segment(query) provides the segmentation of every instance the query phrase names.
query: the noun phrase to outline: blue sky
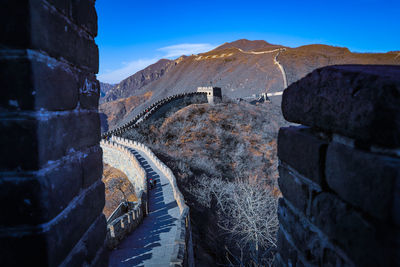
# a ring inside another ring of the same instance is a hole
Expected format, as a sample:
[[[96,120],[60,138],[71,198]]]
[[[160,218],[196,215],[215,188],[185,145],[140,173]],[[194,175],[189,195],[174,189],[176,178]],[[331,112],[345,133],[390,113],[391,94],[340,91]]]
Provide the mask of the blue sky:
[[[272,43],[293,47],[315,43],[347,47],[353,52],[385,52],[400,49],[400,0],[359,0],[313,1],[307,0],[265,1],[248,0],[244,1],[208,0],[166,0],[162,1],[142,0],[96,0],[96,7],[98,14],[99,33],[96,41],[100,50],[100,71],[97,79],[104,82],[116,83],[162,58],[175,58],[183,54],[196,54],[210,50],[221,44],[244,38],[252,40],[262,39]]]

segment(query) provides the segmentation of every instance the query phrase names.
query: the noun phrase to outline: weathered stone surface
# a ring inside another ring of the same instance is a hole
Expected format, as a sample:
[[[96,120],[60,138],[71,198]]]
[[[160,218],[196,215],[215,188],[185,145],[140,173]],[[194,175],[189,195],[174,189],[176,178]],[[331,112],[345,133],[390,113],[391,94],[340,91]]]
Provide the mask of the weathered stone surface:
[[[386,226],[383,229],[369,221],[353,208],[334,195],[329,193],[322,193],[315,198],[313,202],[311,221],[324,233],[344,250],[351,259],[355,262],[356,266],[393,266],[392,250],[397,248],[391,246],[388,238],[393,230]]]
[[[107,225],[104,215],[100,215],[88,230],[77,244],[70,254],[66,259],[60,266],[82,266],[86,264],[89,266],[98,266],[96,265],[92,265],[99,250],[101,250],[104,245],[104,241],[106,233],[106,229]]]
[[[389,147],[400,147],[400,96],[400,66],[356,65],[344,65],[327,67],[316,70],[304,78],[288,87],[284,92],[282,102],[282,109],[284,117],[289,121],[298,123],[351,137],[363,142]]]
[[[397,216],[400,212],[399,203],[395,204],[396,199],[395,195],[400,195],[400,191],[397,186],[400,182],[400,159],[381,155],[355,149],[338,143],[332,142],[329,146],[327,154],[326,165],[326,177],[328,185],[346,201],[384,222],[391,222],[395,221]],[[400,221],[396,221],[397,225],[400,226]]]
[[[91,152],[87,154],[82,158],[83,180],[83,186],[84,188],[88,187],[95,182],[96,182],[102,178],[103,169],[102,150],[99,146],[95,146],[95,147],[91,149]]]
[[[48,0],[49,4],[50,3],[62,13],[81,27],[86,30],[94,37],[97,35],[97,16],[95,8],[95,1],[93,0]]]
[[[305,262],[305,266],[352,266],[352,264],[343,253],[332,244],[328,238],[324,235],[302,215],[295,214],[291,208],[287,204],[285,200],[282,197],[279,202],[279,206],[278,215],[280,223],[281,231],[284,231],[289,234],[297,249],[300,254],[296,256]],[[329,253],[329,262],[325,259],[327,258],[327,253]],[[283,252],[279,250],[281,254]]]
[[[300,260],[298,258],[298,254],[296,249],[292,247],[292,246],[287,240],[282,231],[282,229],[279,229],[277,237],[277,245],[278,249],[280,252],[280,256],[282,263],[285,266],[293,266],[295,267],[302,266],[301,263],[297,264]]]
[[[64,18],[57,9],[43,1],[23,1],[17,2],[10,0],[2,1],[2,10],[9,13],[4,14],[4,27],[0,31],[0,42],[4,47],[41,50],[45,51],[51,56],[55,58],[63,58],[75,65],[85,68],[94,73],[98,73],[98,48],[94,41],[90,35],[85,36],[85,32],[79,27]],[[15,34],[16,29],[20,29],[19,34]],[[16,13],[15,17],[9,14]],[[18,15],[23,14],[24,16]]]
[[[95,0],[75,0],[73,1],[72,2],[72,19],[78,24],[85,29],[90,32],[90,34],[94,37],[98,36],[97,35],[98,28],[97,27],[97,14],[95,8]]]
[[[99,182],[89,190],[81,193],[81,197],[75,202],[70,204],[65,213],[54,221],[47,224],[37,226],[16,228],[10,229],[4,228],[0,234],[0,247],[2,262],[5,266],[55,266],[61,263],[71,250],[97,218],[101,212],[104,205],[104,184]],[[24,257],[15,257],[15,250],[24,251]]]
[[[98,109],[100,94],[100,84],[97,80],[93,79],[92,80],[88,79],[85,79],[81,84],[81,89],[80,93],[79,98],[80,107],[84,109],[89,109],[96,110]]]
[[[39,224],[49,221],[59,214],[79,192],[82,188],[86,188],[101,179],[102,171],[102,152],[99,146],[97,146],[82,152],[78,152],[60,160],[55,162],[50,166],[37,172],[31,173],[16,173],[12,174],[4,173],[0,174],[0,187],[9,189],[0,191],[0,208],[6,216],[0,217],[0,225],[6,226],[13,225]]]
[[[0,58],[0,80],[4,96],[0,101],[0,106],[9,110],[38,110],[43,109],[56,111],[69,110],[76,108],[78,101],[79,88],[83,83],[80,78],[82,74],[71,68],[68,65],[42,55],[38,54],[42,58],[32,58],[33,54],[26,51],[14,52],[15,59]],[[91,79],[95,80],[94,74]]]
[[[279,180],[278,178],[279,187],[285,199],[292,203],[296,208],[304,214],[308,214],[311,206],[313,196],[320,192],[316,187],[311,187],[307,184],[299,177],[286,168],[281,165],[280,164],[279,168]]]
[[[284,127],[279,129],[278,144],[278,156],[280,160],[286,163],[295,169],[301,174],[305,176],[321,186],[324,185],[323,177],[325,156],[327,146],[327,142],[315,136],[308,127]]]
[[[19,169],[28,170],[36,170],[46,165],[49,160],[56,160],[72,152],[81,150],[99,143],[100,137],[100,123],[97,111],[85,112],[74,111],[70,112],[55,113],[51,112],[26,114],[26,116],[6,118],[0,118],[0,125],[3,130],[0,134],[0,145],[2,149],[0,152],[0,157],[3,159],[0,164],[0,170],[15,170]],[[95,132],[93,129],[99,129]]]

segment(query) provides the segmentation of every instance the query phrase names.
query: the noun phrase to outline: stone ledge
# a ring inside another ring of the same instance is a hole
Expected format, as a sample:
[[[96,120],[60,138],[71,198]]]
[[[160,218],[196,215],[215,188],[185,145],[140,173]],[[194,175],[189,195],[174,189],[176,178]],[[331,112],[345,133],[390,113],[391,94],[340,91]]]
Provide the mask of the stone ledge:
[[[395,197],[400,195],[400,159],[394,158],[352,148],[338,143],[332,142],[328,148],[326,163],[326,177],[328,185],[332,189],[343,199],[354,206],[360,208],[365,212],[383,222],[390,223],[394,223],[400,228],[400,199]]]
[[[285,119],[289,121],[302,124],[329,132],[335,132],[355,139],[361,142],[380,145],[386,147],[400,147],[400,125],[397,121],[400,121],[400,66],[368,65],[341,65],[322,68],[314,71],[302,79],[289,86],[284,92],[282,102],[282,109]]]
[[[65,112],[33,112],[12,114],[10,118],[0,118],[0,125],[3,130],[0,134],[0,145],[2,148],[0,155],[3,160],[0,164],[0,171],[21,170],[37,170],[44,167],[50,161],[55,161],[72,152],[82,150],[97,144],[100,139],[100,131],[94,131],[91,129],[100,129],[100,121],[97,111],[87,111],[76,110]]]

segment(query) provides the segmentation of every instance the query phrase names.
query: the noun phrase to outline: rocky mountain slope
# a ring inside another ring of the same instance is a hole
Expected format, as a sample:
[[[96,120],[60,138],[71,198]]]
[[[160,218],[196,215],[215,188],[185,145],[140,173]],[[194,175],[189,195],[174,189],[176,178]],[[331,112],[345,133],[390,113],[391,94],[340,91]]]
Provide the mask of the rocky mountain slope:
[[[128,78],[115,87],[105,97],[104,102],[134,95],[142,95],[147,92],[151,92],[153,96],[124,116],[120,124],[128,121],[152,102],[171,95],[184,92],[193,92],[200,86],[212,85],[221,87],[223,95],[233,98],[244,97],[265,92],[276,92],[284,90],[284,77],[278,63],[283,67],[289,85],[317,68],[329,65],[342,64],[400,64],[400,57],[397,52],[381,53],[352,53],[346,48],[323,45],[309,45],[296,48],[291,48],[270,44],[264,41],[251,41],[243,39],[230,43],[224,44],[209,52],[187,57],[182,57],[175,61],[163,60]]]
[[[100,99],[100,103],[109,102],[122,98],[126,98],[131,96],[143,94],[149,90],[142,90],[145,86],[159,79],[167,73],[171,69],[177,64],[178,60],[161,59],[157,62],[140,71],[129,77],[124,80],[107,92],[105,96]]]
[[[146,92],[145,94],[132,96],[101,104],[99,108],[100,113],[101,129],[103,133],[114,127],[128,115],[138,106],[146,101],[151,98],[153,92]]]
[[[104,96],[116,85],[112,84],[106,83],[100,82],[100,98],[106,97]]]

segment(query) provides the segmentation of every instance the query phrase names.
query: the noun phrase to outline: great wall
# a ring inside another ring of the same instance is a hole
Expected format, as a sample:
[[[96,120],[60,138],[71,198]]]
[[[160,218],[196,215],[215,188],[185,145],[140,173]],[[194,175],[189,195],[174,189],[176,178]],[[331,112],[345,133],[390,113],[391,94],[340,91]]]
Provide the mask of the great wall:
[[[98,71],[98,49],[94,39],[97,34],[97,18],[94,1],[56,1],[38,0],[21,4],[16,1],[7,1],[8,9],[0,9],[1,14],[0,79],[4,93],[1,103],[1,152],[0,175],[2,212],[8,216],[0,216],[0,257],[2,266],[108,266],[110,257],[107,248],[120,244],[111,256],[111,261],[118,259],[124,264],[133,265],[134,260],[141,262],[158,259],[169,266],[192,266],[193,262],[189,212],[172,172],[146,147],[135,142],[111,136],[120,133],[116,130],[105,137],[109,140],[100,142],[100,125],[98,113],[99,86],[95,76]],[[279,184],[283,195],[278,212],[280,223],[275,266],[400,266],[400,97],[400,68],[396,66],[337,66],[319,69],[287,88],[283,96],[282,109],[286,120],[305,125],[281,129],[278,141],[280,164]],[[102,212],[104,205],[104,185],[101,181],[102,169],[102,148],[107,162],[107,154],[121,163],[139,190],[139,202],[121,204],[107,222]],[[171,214],[161,207],[162,214],[169,220],[167,225],[160,225],[157,211],[152,209],[152,193],[147,191],[146,175],[159,175],[158,190],[169,187],[169,193],[162,191],[164,205],[170,204]],[[169,240],[154,246],[147,246],[138,236],[151,233],[155,230],[155,238]],[[161,235],[160,227],[169,227],[170,238]],[[7,29],[19,29],[21,34],[14,34]]]
[[[176,103],[179,101],[186,101],[183,106],[189,105],[193,103],[207,103],[206,93],[200,92],[194,92],[190,93],[184,93],[171,96],[160,100],[150,105],[128,122],[112,130],[102,134],[102,138],[107,139],[113,135],[117,136],[121,136],[125,132],[131,129],[138,127],[140,123],[150,119],[150,118],[155,119],[160,117],[166,114],[170,109],[180,106],[180,103]]]
[[[193,250],[190,225],[189,208],[185,203],[184,198],[177,185],[176,178],[170,169],[156,157],[148,147],[135,141],[125,139],[113,136],[110,141],[102,141],[101,145],[105,154],[104,160],[109,164],[126,172],[130,180],[137,190],[139,203],[127,203],[119,206],[108,219],[108,231],[107,240],[109,249],[119,247],[110,253],[110,266],[132,266],[139,265],[152,266],[156,265],[165,266],[194,266]],[[156,187],[149,191],[147,184],[150,177],[157,181]],[[153,255],[146,258],[149,254]]]

